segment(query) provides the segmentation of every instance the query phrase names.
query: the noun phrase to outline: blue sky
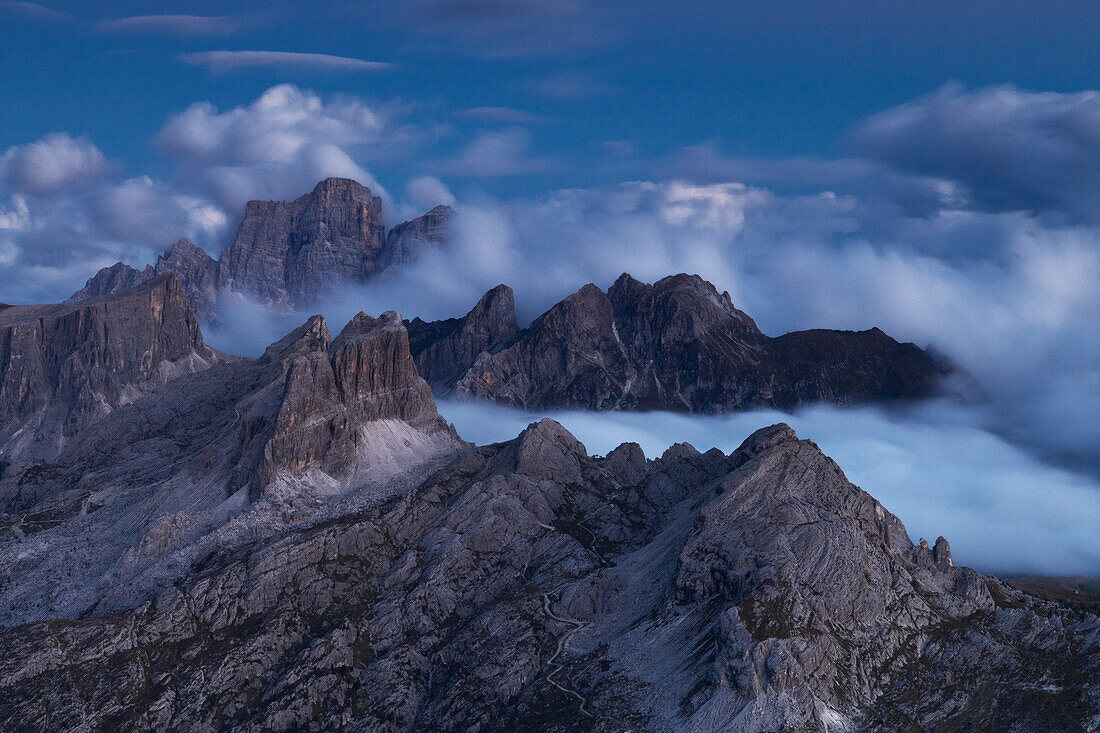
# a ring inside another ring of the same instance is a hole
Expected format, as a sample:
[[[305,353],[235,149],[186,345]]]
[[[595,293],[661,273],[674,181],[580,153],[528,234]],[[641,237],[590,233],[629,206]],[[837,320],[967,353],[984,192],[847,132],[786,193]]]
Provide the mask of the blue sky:
[[[166,164],[149,143],[168,116],[201,99],[223,109],[248,103],[274,84],[290,81],[325,95],[340,93],[409,106],[408,118],[448,126],[437,141],[408,160],[374,166],[391,184],[415,171],[420,158],[446,156],[483,130],[506,126],[468,110],[492,107],[529,137],[533,157],[546,160],[532,172],[477,180],[478,186],[500,196],[662,175],[669,156],[685,146],[705,144],[735,157],[835,156],[844,152],[847,134],[862,118],[933,91],[952,80],[971,88],[1008,83],[1027,89],[1069,92],[1096,87],[1100,64],[1100,12],[1094,2],[773,2],[608,3],[579,0],[427,0],[409,3],[289,3],[55,2],[36,7],[28,3],[0,3],[0,106],[0,145],[19,145],[60,130],[86,136],[131,173],[164,173]],[[185,55],[219,51],[272,51],[336,56],[389,64],[384,69],[325,66],[302,61],[219,68]],[[187,15],[154,22],[144,16]]]

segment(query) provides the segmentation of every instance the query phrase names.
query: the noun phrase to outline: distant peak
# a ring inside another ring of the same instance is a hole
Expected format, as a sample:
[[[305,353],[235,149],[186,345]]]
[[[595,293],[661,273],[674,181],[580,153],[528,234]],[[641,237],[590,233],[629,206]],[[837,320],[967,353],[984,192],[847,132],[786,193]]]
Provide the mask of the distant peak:
[[[356,190],[361,190],[365,192],[367,196],[370,196],[370,189],[363,185],[353,179],[337,177],[328,177],[318,182],[313,190],[315,194],[320,192],[331,191]]]

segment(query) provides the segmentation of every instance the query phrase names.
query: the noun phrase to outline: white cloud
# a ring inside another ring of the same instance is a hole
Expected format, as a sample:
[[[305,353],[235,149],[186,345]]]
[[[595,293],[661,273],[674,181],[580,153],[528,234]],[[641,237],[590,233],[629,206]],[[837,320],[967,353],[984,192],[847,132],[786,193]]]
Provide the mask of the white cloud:
[[[422,213],[441,204],[454,207],[457,202],[454,196],[444,183],[434,176],[420,176],[409,181],[406,185],[405,191],[407,199],[412,211],[418,211]]]
[[[316,94],[289,84],[271,88],[252,104],[221,112],[208,102],[195,103],[169,120],[157,136],[158,148],[177,163],[180,185],[205,193],[234,217],[248,199],[293,198],[312,189],[318,180],[328,176],[352,177],[369,186],[375,194],[385,194],[378,182],[351,157],[354,151],[359,159],[370,158],[380,148],[405,143],[409,134],[392,122],[388,113],[352,99],[323,100]]]
[[[288,68],[353,71],[379,71],[393,68],[391,63],[325,54],[251,50],[237,51],[219,50],[215,51],[184,53],[179,58],[186,63],[203,66],[216,71],[223,71],[242,68],[267,67],[271,66]]]
[[[38,196],[54,196],[66,190],[88,186],[100,180],[107,172],[107,163],[101,151],[86,138],[75,138],[66,133],[52,133],[35,142],[9,148],[0,159],[0,175],[11,189]]]
[[[220,16],[206,16],[183,14],[162,14],[121,17],[100,21],[93,26],[93,30],[100,33],[173,35],[182,37],[219,36],[229,35],[241,29],[245,25],[240,17],[224,15]]]
[[[438,168],[443,172],[456,176],[473,177],[493,177],[519,175],[540,172],[551,168],[550,160],[532,155],[530,134],[522,128],[511,128],[503,130],[482,132],[457,154],[439,164]]]

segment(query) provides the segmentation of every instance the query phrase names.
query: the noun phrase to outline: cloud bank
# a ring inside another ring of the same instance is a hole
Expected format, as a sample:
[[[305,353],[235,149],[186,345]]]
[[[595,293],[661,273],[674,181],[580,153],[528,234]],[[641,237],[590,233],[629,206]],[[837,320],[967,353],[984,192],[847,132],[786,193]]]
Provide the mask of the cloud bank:
[[[851,137],[854,152],[905,172],[951,180],[964,185],[973,204],[997,210],[1025,210],[1033,212],[1056,212],[1096,224],[1100,215],[1100,92],[1088,91],[1072,94],[1025,92],[1009,85],[967,92],[958,86],[949,86],[929,96],[873,116],[863,122]]]

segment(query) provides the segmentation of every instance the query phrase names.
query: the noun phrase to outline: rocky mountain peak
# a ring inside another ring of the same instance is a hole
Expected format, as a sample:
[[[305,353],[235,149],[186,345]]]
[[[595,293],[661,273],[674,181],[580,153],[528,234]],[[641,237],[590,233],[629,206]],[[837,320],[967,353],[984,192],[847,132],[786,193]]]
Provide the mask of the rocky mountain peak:
[[[446,384],[449,390],[465,371],[465,366],[510,344],[521,333],[516,321],[513,291],[508,286],[501,284],[488,291],[463,318],[428,323],[418,318],[407,324],[412,352],[419,370],[425,374],[432,374],[435,384]]]
[[[156,264],[139,271],[120,262],[95,274],[71,299],[78,300],[125,290],[158,274],[171,271],[179,277],[198,317],[216,323],[219,295],[228,289],[280,309],[299,309],[313,304],[320,296],[341,285],[363,283],[410,263],[426,249],[446,246],[455,212],[450,206],[438,206],[421,216],[398,225],[387,234],[382,218],[382,200],[360,183],[348,178],[326,178],[310,192],[292,201],[248,201],[234,240],[215,261],[205,251],[183,238],[157,259]]]
[[[399,267],[415,261],[427,249],[444,247],[449,237],[455,213],[451,206],[439,205],[419,217],[397,225],[388,233],[384,263],[385,268]]]
[[[291,202],[249,201],[233,243],[223,252],[219,265],[219,284],[254,296],[279,306],[305,305],[325,289],[341,282],[361,282],[373,273],[384,245],[385,229],[382,223],[382,202],[365,187],[350,179],[330,178],[319,182],[312,192]]]
[[[332,341],[326,320],[319,314],[312,316],[302,325],[293,330],[281,339],[267,347],[261,359],[263,361],[279,361],[301,354],[312,352],[326,352]]]
[[[697,275],[677,274],[646,285],[624,272],[606,292],[589,283],[550,308],[526,329],[513,329],[506,314],[513,309],[510,297],[499,306],[497,319],[482,314],[499,294],[491,290],[465,318],[427,323],[417,319],[408,325],[419,370],[437,391],[455,392],[525,408],[577,407],[585,409],[663,409],[710,413],[765,407],[787,409],[812,402],[850,403],[875,400],[896,400],[933,394],[950,368],[942,360],[910,344],[900,344],[878,329],[862,332],[819,330],[795,332],[772,338],[762,333],[751,317],[734,307],[731,297]],[[462,347],[472,323],[503,323],[508,338],[482,339]]]
[[[172,273],[156,276],[125,291],[57,305],[15,306],[0,311],[0,426],[0,451],[10,456],[52,456],[68,438],[161,383],[181,374],[204,369],[219,358],[205,343],[180,281]]]
[[[125,291],[153,277],[153,268],[148,266],[143,270],[138,270],[120,261],[112,265],[101,269],[94,275],[86,281],[85,286],[73,294],[66,302],[74,302]]]

